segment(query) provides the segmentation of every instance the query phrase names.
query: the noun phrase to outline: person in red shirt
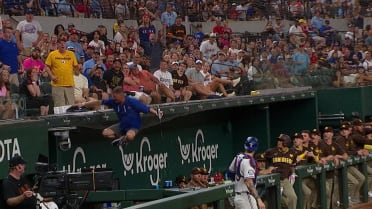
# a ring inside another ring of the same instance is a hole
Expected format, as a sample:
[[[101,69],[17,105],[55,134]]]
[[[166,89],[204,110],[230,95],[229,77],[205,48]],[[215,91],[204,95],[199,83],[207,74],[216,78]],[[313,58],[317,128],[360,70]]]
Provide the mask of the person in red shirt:
[[[155,76],[148,71],[146,70],[139,71],[138,67],[134,67],[134,65],[130,67],[130,74],[132,79],[134,80],[138,80],[140,86],[143,86],[143,92],[151,96],[152,100],[152,103],[157,104],[161,102],[161,97],[157,89],[157,85],[160,85],[161,83]]]
[[[213,28],[213,33],[215,33],[219,35],[219,36],[223,35],[224,31],[224,25],[223,27],[221,19],[217,18],[216,19],[216,24]]]

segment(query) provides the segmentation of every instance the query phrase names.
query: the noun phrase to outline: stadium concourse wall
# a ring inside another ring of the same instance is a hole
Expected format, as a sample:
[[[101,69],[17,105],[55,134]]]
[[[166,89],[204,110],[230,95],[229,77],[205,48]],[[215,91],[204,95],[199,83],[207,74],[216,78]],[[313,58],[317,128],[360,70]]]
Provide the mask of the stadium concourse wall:
[[[40,22],[42,26],[44,32],[53,33],[56,24],[62,24],[67,28],[68,23],[74,23],[74,24],[78,30],[86,32],[91,32],[99,25],[104,25],[108,28],[108,33],[107,37],[112,40],[113,34],[112,28],[116,20],[114,19],[81,18],[61,17],[55,17],[35,16],[34,18]],[[257,21],[229,21],[229,25],[234,33],[243,33],[247,31],[251,33],[258,33],[262,32],[267,21],[263,20],[259,20]],[[202,24],[204,33],[210,33],[215,24],[214,22],[183,22],[185,25],[188,33],[193,32],[193,27],[191,26],[196,26],[197,23]],[[339,31],[347,31],[347,26],[350,19],[330,19],[330,25]],[[129,26],[138,27],[136,20],[125,20],[124,22]],[[364,27],[369,24],[372,25],[372,17],[367,17],[369,18],[364,18]],[[13,16],[12,18],[18,22],[24,20],[24,16]],[[284,20],[286,27],[287,32],[289,27],[294,21]],[[161,27],[160,21],[153,21],[153,23],[159,30]],[[7,15],[0,16],[4,19],[9,18]]]

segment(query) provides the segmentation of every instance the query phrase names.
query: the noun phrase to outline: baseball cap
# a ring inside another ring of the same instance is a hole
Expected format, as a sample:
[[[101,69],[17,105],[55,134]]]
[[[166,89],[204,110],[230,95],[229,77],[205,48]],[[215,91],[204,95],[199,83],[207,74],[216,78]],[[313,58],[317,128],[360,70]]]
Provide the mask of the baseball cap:
[[[147,13],[145,13],[144,15],[143,13],[143,18],[149,18],[151,16]]]
[[[355,119],[352,121],[352,125],[355,126],[359,126],[363,125],[363,121],[360,119]]]
[[[195,64],[202,64],[203,63],[202,60],[196,60]]]
[[[177,40],[172,43],[174,44],[181,44],[181,41],[179,40]]]
[[[95,47],[91,45],[89,45],[88,44],[87,49],[95,49]]]
[[[77,34],[78,34],[78,31],[74,29],[70,31],[70,35]]]
[[[119,62],[121,65],[121,61],[120,58],[115,58],[113,62]]]
[[[299,133],[297,132],[293,134],[293,138],[303,139],[303,136]]]
[[[210,33],[209,36],[211,38],[216,38],[217,37],[216,33]]]
[[[33,9],[29,8],[28,8],[25,13],[28,14],[33,14]]]
[[[276,138],[279,140],[289,140],[290,141],[291,140],[289,136],[285,134],[281,134]]]
[[[299,19],[298,22],[301,23],[306,23],[306,20],[304,19]]]
[[[203,175],[209,175],[209,173],[206,168],[201,167],[200,170],[202,171],[200,173]]]
[[[74,27],[76,26],[72,23],[68,23],[68,27]]]
[[[266,161],[265,156],[265,154],[263,153],[259,154],[256,156],[256,161]]]
[[[180,63],[176,61],[174,61],[170,64],[172,65],[176,64],[177,65],[181,64]]]
[[[26,162],[21,156],[17,155],[16,155],[10,159],[9,161],[9,165],[10,169],[12,167],[14,167],[20,164],[26,164]]]
[[[40,53],[41,49],[38,47],[32,47],[31,50],[31,52],[39,51]]]
[[[198,167],[194,167],[191,172],[191,174],[196,175],[197,174],[201,174],[201,169]]]
[[[136,68],[137,66],[138,65],[131,63],[133,64],[129,64],[128,66],[130,70],[132,70]]]
[[[74,47],[73,46],[69,46],[68,45],[67,50],[74,51],[75,51]]]
[[[217,53],[219,54],[217,55],[221,55],[225,56],[227,55],[223,52],[221,51]]]
[[[132,38],[128,38],[127,41],[127,43],[131,43],[129,42],[134,43],[134,40]]]
[[[348,130],[350,126],[346,124],[342,124],[340,127],[340,130]]]
[[[312,128],[311,134],[320,135],[320,133],[318,129],[314,128],[313,130]]]
[[[324,127],[324,132],[333,132],[333,128],[329,126],[325,126],[327,127]]]

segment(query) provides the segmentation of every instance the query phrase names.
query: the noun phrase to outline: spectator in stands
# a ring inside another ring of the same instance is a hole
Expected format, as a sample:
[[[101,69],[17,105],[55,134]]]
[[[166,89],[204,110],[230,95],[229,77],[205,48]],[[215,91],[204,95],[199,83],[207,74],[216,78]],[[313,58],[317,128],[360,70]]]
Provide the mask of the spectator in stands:
[[[115,13],[116,17],[124,17],[122,18],[127,19],[129,18],[129,14],[128,1],[126,0],[118,0],[115,4]]]
[[[170,27],[175,24],[176,19],[177,17],[177,13],[173,10],[173,6],[171,4],[167,4],[166,8],[166,12],[165,10],[161,15],[161,22],[167,26],[165,27]]]
[[[284,35],[286,31],[285,30],[285,26],[281,18],[277,17],[274,23],[273,24],[273,28],[275,32],[279,37],[279,40],[274,39],[277,37],[273,37],[274,42],[275,41],[279,41],[282,36],[283,38],[283,34]]]
[[[213,33],[216,33],[218,37],[219,36],[222,36],[224,33],[224,26],[222,24],[222,20],[220,18],[216,18],[216,22],[215,20],[216,25],[213,28]]]
[[[93,16],[93,17],[97,18],[101,18],[103,15],[103,9],[106,8],[102,6],[99,0],[91,0],[90,3],[91,12]],[[106,12],[110,12],[112,11],[108,11]]]
[[[87,77],[82,74],[82,69],[76,68],[74,68],[74,76],[73,74],[74,82],[74,93],[75,103],[81,103],[90,101],[95,99],[92,97],[98,98],[97,95],[90,97],[89,92],[89,88],[88,81]]]
[[[119,43],[123,40],[127,40],[128,35],[127,34],[127,28],[124,22],[119,24],[119,28],[117,32],[114,37],[114,41],[117,43]]]
[[[140,101],[144,104],[149,105],[151,102],[151,97],[143,91],[142,86],[140,86],[140,80],[131,74],[131,70],[136,70],[137,66],[133,64],[132,63],[129,67],[126,63],[125,65],[124,63],[123,68],[124,79],[123,84],[123,90],[127,92],[131,92],[130,96],[129,94],[128,96],[136,99]]]
[[[136,81],[139,81],[139,85],[144,87],[143,93],[144,91],[146,94],[151,96],[153,105],[154,104],[159,104],[161,101],[161,97],[157,90],[156,86],[161,84],[159,80],[152,74],[149,71],[145,70],[139,70],[137,64],[137,67],[131,67],[136,65],[129,65],[130,67],[130,74],[132,75],[132,79]]]
[[[237,10],[239,14],[238,18],[240,19],[238,20],[245,21],[247,16],[248,4],[249,2],[244,1],[246,0],[240,0],[240,4],[236,7],[236,11]]]
[[[92,83],[91,79],[90,81],[91,74],[91,70],[93,70],[98,67],[102,68],[103,72],[107,71],[107,69],[105,65],[102,61],[99,50],[94,50],[94,52],[91,59],[88,60],[84,62],[82,67],[83,71],[83,74],[88,78],[89,84],[90,86]]]
[[[113,65],[113,67],[104,72],[103,77],[104,81],[105,80],[107,87],[107,91],[110,95],[111,94],[113,89],[118,86],[122,87],[123,86],[123,82],[124,76],[122,72],[122,63],[120,59],[119,58],[115,58]]]
[[[40,74],[40,73],[44,71],[47,66],[44,63],[41,59],[41,49],[37,47],[33,47],[32,49],[31,47],[31,56],[23,61],[23,69],[31,69],[36,70],[36,72]]]
[[[289,28],[289,40],[292,45],[297,46],[303,44],[304,44],[305,40],[307,37],[305,33],[303,31],[300,25],[300,21],[295,21],[293,25]],[[303,20],[302,18],[301,21]]]
[[[73,73],[73,69],[78,67],[78,63],[73,52],[67,50],[66,43],[67,39],[61,38],[58,41],[58,50],[52,51],[48,56],[45,63],[49,68],[48,73],[51,78],[52,82],[51,81],[52,89],[52,95],[54,103],[54,107],[64,106],[65,105],[74,105]]]
[[[71,30],[70,32],[69,41],[66,42],[66,46],[69,47],[73,47],[76,59],[79,63],[83,63],[84,61],[84,54],[83,49],[80,43],[79,42],[79,36],[78,31],[74,30]]]
[[[11,16],[13,15],[18,16],[22,15],[24,14],[24,10],[32,7],[32,0],[28,2],[22,0],[5,0],[3,1],[5,12],[5,13]],[[24,7],[25,5],[26,7],[26,8]],[[26,4],[24,3],[26,2]]]
[[[203,31],[202,30],[202,24],[197,24],[196,27],[196,32],[194,32],[194,35],[193,33],[195,39],[197,39],[198,43],[198,44],[202,43],[203,40],[205,35]]]
[[[56,36],[60,36],[58,35],[65,31],[65,29],[63,25],[61,24],[56,24],[58,25],[55,25],[54,29],[54,33]]]
[[[330,27],[330,22],[329,20],[325,20],[323,25],[319,28],[319,34],[320,36],[325,38],[326,40],[326,45],[329,46],[333,44],[336,40],[337,36],[336,31],[331,25]]]
[[[39,22],[35,20],[34,21],[33,12],[35,12],[31,9],[27,9],[26,14],[25,20],[19,22],[16,28],[16,34],[17,46],[18,48],[24,56],[29,56],[31,47],[36,47],[42,37],[42,28]]]
[[[7,27],[8,27],[12,28],[12,24],[10,19],[7,19],[3,20],[3,29]],[[16,32],[13,28],[12,30],[11,41],[15,43],[16,43],[16,36],[15,34]],[[0,32],[1,36],[1,40],[3,37],[3,31]]]
[[[216,55],[219,50],[220,50],[218,46],[217,47],[216,36],[218,36],[214,33],[210,33],[208,39],[204,41],[200,44],[200,51],[202,52],[203,56],[203,57],[206,61],[211,62],[211,59],[212,55]]]
[[[56,16],[57,14],[57,8],[58,4],[57,0],[40,0],[40,4],[41,14],[43,16]]]
[[[142,23],[139,27],[138,30],[140,45],[144,48],[149,45],[149,37],[151,33],[156,34],[156,30],[157,31],[154,25],[152,25],[150,21],[150,17],[149,14],[144,14]]]
[[[77,17],[84,18],[89,18],[90,14],[90,8],[88,4],[87,0],[80,0],[76,3],[75,7],[76,5],[76,11]]]
[[[14,108],[11,101],[11,96],[9,78],[9,72],[6,70],[0,70],[0,101],[1,99],[0,106],[0,118],[3,119],[9,119],[14,118]]]
[[[98,99],[108,99],[109,97],[108,93],[107,92],[107,87],[105,81],[103,80],[103,76],[104,70],[101,66],[97,66],[97,67],[91,70],[90,72],[88,82],[90,79],[91,83],[90,87],[90,92],[93,93],[97,94]]]
[[[57,11],[59,16],[74,17],[75,15],[75,8],[73,4],[69,2],[72,0],[60,0],[58,4]]]
[[[174,90],[173,85],[173,81],[171,73],[168,70],[168,65],[166,61],[165,60],[161,60],[160,65],[160,69],[154,72],[154,76],[160,81],[160,83],[157,88],[158,88],[158,93],[161,95],[165,95],[166,97],[166,102],[174,102],[175,100]]]
[[[292,58],[293,61],[295,65],[294,66],[294,74],[297,75],[303,75],[308,69],[310,63],[310,59],[307,53],[305,52],[304,45],[300,45],[300,46],[293,55]]]
[[[186,29],[184,25],[182,23],[182,17],[178,16],[176,19],[175,24],[172,25],[169,29],[167,33],[167,45],[171,43],[173,43],[178,40],[178,42],[179,40],[182,44],[186,36]]]
[[[188,101],[191,99],[192,93],[189,89],[188,91],[188,80],[186,74],[185,76],[186,64],[184,63],[180,63],[179,65],[175,64],[171,66],[176,66],[176,69],[172,71],[173,87],[175,91],[174,93],[175,95],[175,100],[178,101]]]
[[[239,14],[239,10],[238,12],[236,3],[232,3],[228,13],[228,19],[234,20],[234,21],[238,20]]]
[[[3,69],[8,70],[10,74],[9,76],[9,80],[10,84],[15,86],[18,87],[19,83],[18,72],[22,73],[23,72],[22,65],[22,60],[15,42],[11,42],[12,33],[13,29],[9,27],[5,27],[7,28],[3,28],[4,37],[0,41],[0,60],[4,66]]]
[[[49,33],[43,33],[41,41],[37,44],[37,48],[41,49],[40,50],[40,57],[43,59],[41,60],[45,60],[47,56],[49,53],[49,43],[50,45],[49,41],[50,41]]]
[[[316,28],[318,31],[324,24],[324,20],[321,16],[320,12],[318,11],[316,11],[314,16],[311,18],[311,22],[312,26]]]
[[[23,82],[20,88],[20,92],[26,96],[26,108],[29,109],[35,108],[39,108],[41,116],[48,115],[49,110],[50,96],[48,95],[42,95],[42,92],[40,87],[39,78],[39,69],[35,68],[25,68],[26,70],[26,78]]]
[[[150,33],[149,38],[149,43],[146,45],[142,45],[142,46],[144,49],[144,54],[151,59],[149,69],[152,73],[153,72],[160,67],[160,60],[162,59],[163,53],[163,46],[161,42],[157,40],[156,36],[154,33]]]
[[[226,60],[226,55],[225,53],[220,51],[219,53],[218,51],[218,59],[213,62],[211,67],[211,71],[212,75],[223,78],[227,79],[229,76],[230,70],[229,70],[231,66],[225,64]]]
[[[93,34],[93,40],[89,42],[88,46],[93,46],[94,48],[99,50],[100,52],[100,56],[103,56],[105,53],[106,47],[105,49],[105,44],[102,40],[98,39],[100,38],[100,34],[99,31],[94,31]]]

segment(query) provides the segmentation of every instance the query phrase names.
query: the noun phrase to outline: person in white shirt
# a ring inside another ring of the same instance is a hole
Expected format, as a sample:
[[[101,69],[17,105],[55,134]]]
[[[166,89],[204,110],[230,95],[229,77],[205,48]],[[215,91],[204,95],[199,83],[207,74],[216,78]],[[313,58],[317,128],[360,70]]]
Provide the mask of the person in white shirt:
[[[248,4],[244,2],[246,1],[242,0],[238,6],[236,7],[236,11],[238,11],[239,15],[239,17],[238,15],[239,20],[244,20],[242,21],[246,20],[246,16],[248,15],[246,15],[248,8]]]
[[[73,77],[74,81],[74,92],[75,104],[96,100],[92,97],[89,97],[89,94],[88,79],[81,73],[82,69],[76,68],[74,68],[74,73]]]
[[[171,73],[168,70],[168,65],[166,61],[165,60],[161,60],[160,65],[160,69],[154,72],[154,76],[160,81],[160,85],[158,85],[158,92],[160,95],[164,95],[167,97],[166,100],[168,102],[173,102],[175,101],[175,97],[174,92],[175,92],[173,88],[173,81]]]
[[[216,39],[216,35],[215,33],[211,33],[209,36],[209,39],[202,42],[200,46],[200,51],[201,51],[203,55],[205,60],[209,62],[211,62],[211,59],[212,55],[216,55],[219,50],[220,50],[217,44]]]
[[[31,9],[27,9],[25,17],[26,19],[24,20],[19,22],[16,28],[16,34],[15,32],[17,46],[18,48],[24,56],[30,56],[32,47],[36,47],[41,40],[43,35],[42,30],[40,23],[33,18],[33,10]]]

